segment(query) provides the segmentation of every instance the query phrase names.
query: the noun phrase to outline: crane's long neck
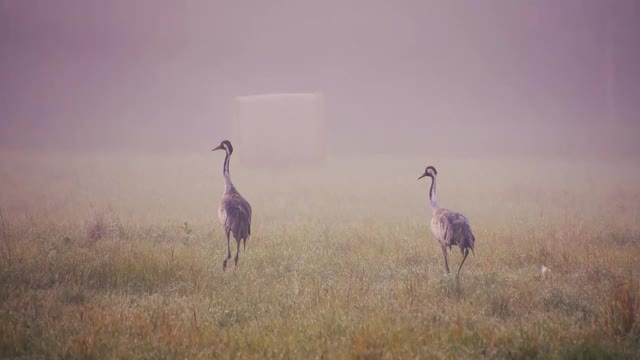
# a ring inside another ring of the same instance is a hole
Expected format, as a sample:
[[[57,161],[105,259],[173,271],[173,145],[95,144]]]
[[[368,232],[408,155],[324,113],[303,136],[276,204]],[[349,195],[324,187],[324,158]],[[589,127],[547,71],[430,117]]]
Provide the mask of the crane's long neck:
[[[225,181],[225,191],[227,192],[231,191],[234,187],[231,180],[229,170],[229,163],[231,154],[230,154],[229,150],[226,150],[226,154],[223,166],[223,174]]]
[[[441,207],[440,206],[437,200],[436,195],[436,177],[434,174],[431,178],[432,180],[430,188],[429,193],[430,204],[433,209],[437,209]]]

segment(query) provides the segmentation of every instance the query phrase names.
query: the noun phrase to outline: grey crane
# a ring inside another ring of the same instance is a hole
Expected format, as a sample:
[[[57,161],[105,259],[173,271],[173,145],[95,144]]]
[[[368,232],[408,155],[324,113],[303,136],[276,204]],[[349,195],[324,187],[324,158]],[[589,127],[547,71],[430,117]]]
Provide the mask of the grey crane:
[[[458,270],[457,277],[468,255],[470,249],[473,254],[475,239],[468,220],[464,215],[447,209],[441,208],[436,198],[436,186],[437,170],[432,166],[428,166],[418,180],[424,177],[429,177],[432,179],[429,194],[430,203],[432,210],[431,230],[433,234],[439,242],[441,246],[444,259],[446,272],[449,273],[447,246],[451,251],[451,247],[455,245],[459,246],[463,255],[463,259]]]
[[[232,183],[229,172],[229,163],[233,148],[231,144],[228,140],[223,140],[220,145],[212,150],[225,150],[226,153],[223,168],[223,174],[225,182],[225,190],[219,205],[218,212],[218,218],[224,230],[227,242],[228,253],[223,262],[223,271],[226,270],[227,262],[231,257],[230,246],[230,233],[232,233],[237,245],[236,249],[235,264],[236,268],[238,263],[240,242],[243,241],[243,245],[246,250],[246,242],[250,235],[252,211],[250,204],[240,194]]]

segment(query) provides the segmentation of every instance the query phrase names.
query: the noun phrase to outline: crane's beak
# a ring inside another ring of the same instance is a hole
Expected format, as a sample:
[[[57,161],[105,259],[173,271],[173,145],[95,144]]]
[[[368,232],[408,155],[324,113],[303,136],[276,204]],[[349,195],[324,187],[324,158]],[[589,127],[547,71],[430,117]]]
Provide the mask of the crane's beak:
[[[222,145],[219,145],[219,146],[211,150],[212,151],[223,149],[224,149]]]
[[[419,180],[424,177],[428,175],[426,174],[427,173],[423,174],[416,180]]]

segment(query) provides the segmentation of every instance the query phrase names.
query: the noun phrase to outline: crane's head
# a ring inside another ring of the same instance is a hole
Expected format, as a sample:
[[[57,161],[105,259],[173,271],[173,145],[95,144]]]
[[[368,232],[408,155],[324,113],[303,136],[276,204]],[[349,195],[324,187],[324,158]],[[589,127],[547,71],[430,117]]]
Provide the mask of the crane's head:
[[[218,147],[217,147],[211,150],[213,151],[222,149],[224,150],[230,154],[233,152],[233,148],[229,140],[223,140]]]
[[[425,170],[425,171],[418,179],[418,180],[422,178],[427,176],[432,178],[436,176],[437,176],[437,170],[432,166],[428,166]]]

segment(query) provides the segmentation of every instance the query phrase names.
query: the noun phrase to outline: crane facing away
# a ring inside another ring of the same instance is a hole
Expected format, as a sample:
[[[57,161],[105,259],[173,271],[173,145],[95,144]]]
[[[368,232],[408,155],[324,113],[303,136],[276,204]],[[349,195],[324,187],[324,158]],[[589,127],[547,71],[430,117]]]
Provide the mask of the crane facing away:
[[[437,170],[432,166],[428,166],[418,180],[424,177],[430,177],[432,181],[429,192],[430,203],[432,210],[431,231],[440,244],[444,258],[446,272],[450,273],[448,262],[447,246],[451,251],[451,247],[455,245],[459,246],[463,255],[463,259],[458,270],[457,277],[468,255],[470,249],[473,254],[475,239],[467,218],[462,214],[441,208],[436,198],[436,186]]]
[[[212,150],[225,150],[226,153],[223,168],[223,174],[225,182],[225,190],[219,205],[218,212],[218,218],[224,230],[227,242],[228,253],[223,262],[223,271],[226,270],[227,262],[231,257],[230,246],[230,233],[232,233],[237,245],[236,249],[235,266],[237,266],[239,255],[240,242],[243,241],[243,245],[246,250],[246,242],[250,235],[252,211],[250,204],[243,198],[232,183],[229,172],[229,163],[233,148],[231,144],[228,140],[223,140],[220,145]]]

